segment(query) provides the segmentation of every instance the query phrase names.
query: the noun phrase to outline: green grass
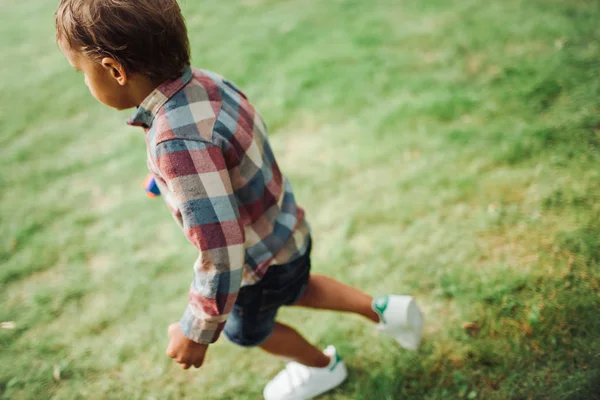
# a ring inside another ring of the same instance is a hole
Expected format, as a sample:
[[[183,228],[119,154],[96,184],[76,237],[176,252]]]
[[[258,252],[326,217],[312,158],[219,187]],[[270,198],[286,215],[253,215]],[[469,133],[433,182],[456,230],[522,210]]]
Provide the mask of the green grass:
[[[336,342],[349,366],[350,379],[325,399],[600,399],[600,29],[600,4],[594,0],[497,0],[317,1],[233,0],[226,2],[183,1],[196,65],[216,71],[241,85],[266,118],[281,168],[289,176],[312,225],[315,239],[314,269],[375,294],[394,292],[417,294],[428,318],[423,345],[417,353],[404,352],[357,317],[286,308],[280,315],[320,346]],[[159,201],[147,200],[139,186],[146,173],[143,133],[122,124],[129,113],[116,113],[96,103],[54,44],[53,13],[56,2],[2,0],[0,34],[4,62],[0,64],[0,321],[14,321],[15,329],[0,329],[0,397],[8,399],[257,399],[265,382],[281,368],[280,362],[254,350],[242,350],[222,340],[210,348],[207,364],[199,371],[183,372],[165,356],[167,324],[177,320],[185,305],[194,252]],[[472,336],[461,328],[464,322],[476,322],[481,329]]]

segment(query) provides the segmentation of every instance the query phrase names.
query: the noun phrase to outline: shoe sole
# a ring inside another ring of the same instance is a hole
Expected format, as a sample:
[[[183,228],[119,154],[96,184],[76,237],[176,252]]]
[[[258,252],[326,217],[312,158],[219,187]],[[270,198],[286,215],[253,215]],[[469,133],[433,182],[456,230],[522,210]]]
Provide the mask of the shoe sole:
[[[414,299],[411,297],[408,303],[406,311],[406,324],[410,329],[408,342],[406,336],[399,335],[395,337],[399,344],[406,349],[414,351],[418,349],[421,341],[424,322],[423,315]]]
[[[308,400],[326,393],[334,389],[343,383],[347,378],[347,371],[344,364],[341,368],[344,368],[344,374],[333,381],[332,385],[326,388],[310,392],[303,395],[298,395],[291,397],[286,397],[286,400]],[[265,398],[266,400],[270,400],[266,397]]]
[[[378,324],[377,329],[391,336],[404,348],[408,350],[416,350],[419,346],[421,340],[424,322],[424,317],[417,304],[412,296],[404,296],[396,295],[394,298],[395,306],[401,314],[399,319],[392,325]]]

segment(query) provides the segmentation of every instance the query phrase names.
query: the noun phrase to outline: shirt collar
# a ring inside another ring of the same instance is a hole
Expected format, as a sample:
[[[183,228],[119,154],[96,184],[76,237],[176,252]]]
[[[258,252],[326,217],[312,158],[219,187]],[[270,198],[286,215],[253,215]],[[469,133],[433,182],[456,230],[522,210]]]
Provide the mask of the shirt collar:
[[[152,91],[137,108],[135,113],[127,121],[128,124],[134,126],[141,126],[145,128],[151,127],[154,118],[160,109],[171,97],[185,86],[192,78],[192,68],[187,64],[182,71],[182,75],[177,79],[165,82]]]

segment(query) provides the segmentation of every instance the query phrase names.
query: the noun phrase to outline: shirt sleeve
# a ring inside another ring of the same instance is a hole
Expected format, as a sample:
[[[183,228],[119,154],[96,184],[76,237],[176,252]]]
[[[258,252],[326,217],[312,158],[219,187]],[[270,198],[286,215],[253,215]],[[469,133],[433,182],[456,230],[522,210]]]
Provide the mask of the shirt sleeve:
[[[209,344],[217,340],[233,307],[241,284],[244,259],[244,232],[226,164],[220,147],[208,142],[192,140],[174,139],[159,143],[156,147],[156,165],[172,197],[172,201],[177,207],[175,211],[187,238],[199,251],[199,255],[194,265],[194,278],[189,291],[189,302],[180,321],[180,327],[185,336],[197,343]]]

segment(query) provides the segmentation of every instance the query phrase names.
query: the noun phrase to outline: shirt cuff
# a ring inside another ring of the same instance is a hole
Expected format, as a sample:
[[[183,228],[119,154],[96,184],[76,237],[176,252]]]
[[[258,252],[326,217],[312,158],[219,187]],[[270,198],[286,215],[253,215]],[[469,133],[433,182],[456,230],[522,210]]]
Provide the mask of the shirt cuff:
[[[217,341],[224,327],[228,315],[210,316],[198,316],[194,309],[189,304],[180,320],[180,328],[183,334],[189,339],[200,344],[210,344]]]

